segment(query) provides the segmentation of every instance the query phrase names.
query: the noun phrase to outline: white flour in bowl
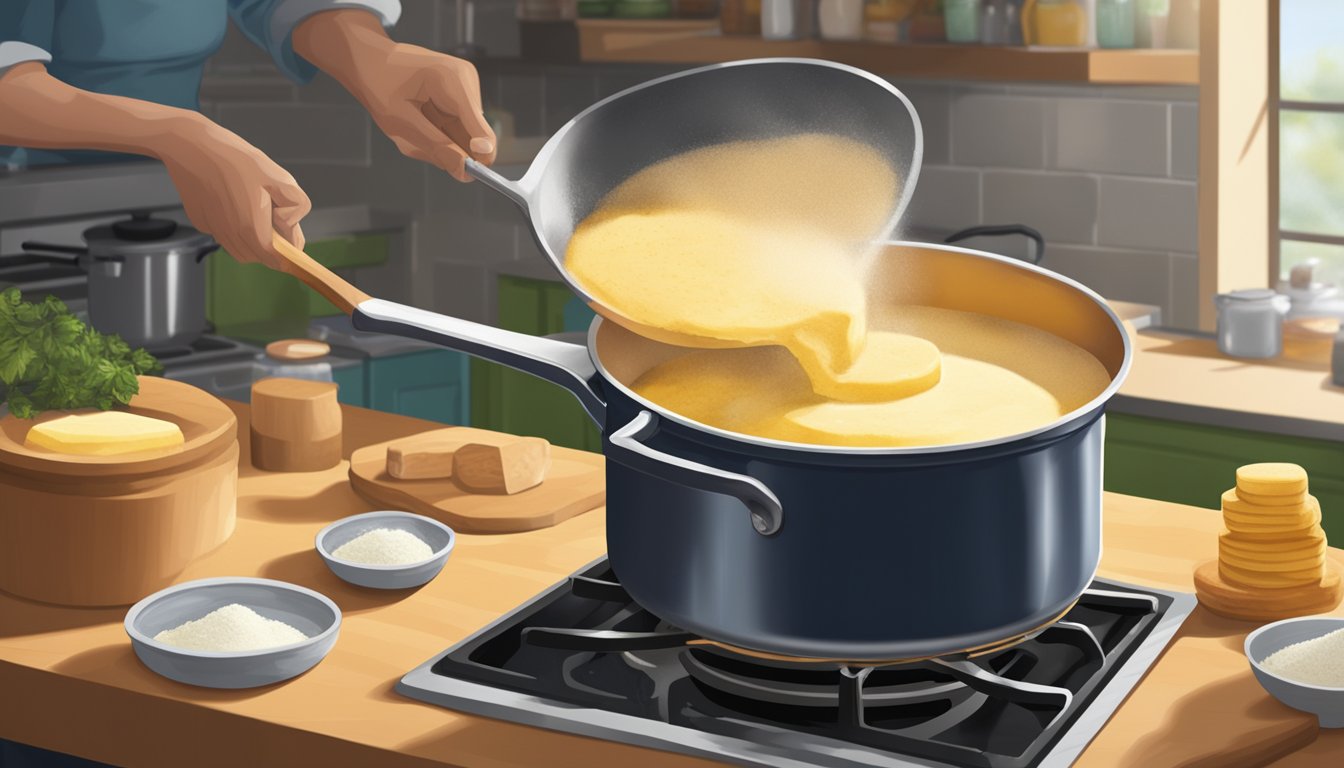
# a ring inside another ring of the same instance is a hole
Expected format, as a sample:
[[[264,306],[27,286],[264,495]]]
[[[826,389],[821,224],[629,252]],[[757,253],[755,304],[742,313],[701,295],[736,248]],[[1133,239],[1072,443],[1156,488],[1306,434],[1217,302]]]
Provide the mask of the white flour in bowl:
[[[308,639],[303,632],[281,621],[265,618],[246,606],[234,603],[217,609],[198,619],[188,621],[177,627],[159,632],[153,637],[156,641],[184,649],[214,652],[252,651],[293,644]]]
[[[1290,645],[1266,657],[1259,663],[1266,671],[1290,681],[1324,687],[1344,687],[1344,628],[1316,638]]]
[[[355,563],[374,565],[405,565],[430,559],[434,551],[421,539],[408,531],[400,529],[378,528],[364,533],[334,550],[331,554],[335,558]]]

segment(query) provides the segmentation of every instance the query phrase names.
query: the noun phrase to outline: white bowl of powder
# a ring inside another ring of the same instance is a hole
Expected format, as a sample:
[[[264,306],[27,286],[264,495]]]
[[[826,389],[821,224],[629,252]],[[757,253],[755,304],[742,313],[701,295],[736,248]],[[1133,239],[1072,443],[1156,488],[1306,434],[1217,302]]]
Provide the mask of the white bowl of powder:
[[[342,615],[335,603],[317,592],[286,582],[240,576],[196,580],[167,588],[142,599],[127,612],[124,625],[137,657],[152,671],[182,683],[215,688],[248,688],[280,682],[307,671],[323,659],[336,642]]]
[[[330,570],[345,581],[359,586],[381,589],[403,589],[421,586],[434,578],[443,568],[455,543],[455,534],[447,525],[428,517],[400,511],[377,511],[343,518],[322,529],[316,536],[315,547]]]
[[[1254,674],[1265,690],[1287,706],[1317,715],[1321,728],[1344,728],[1344,618],[1313,616],[1287,619],[1266,625],[1248,635],[1244,647]]]

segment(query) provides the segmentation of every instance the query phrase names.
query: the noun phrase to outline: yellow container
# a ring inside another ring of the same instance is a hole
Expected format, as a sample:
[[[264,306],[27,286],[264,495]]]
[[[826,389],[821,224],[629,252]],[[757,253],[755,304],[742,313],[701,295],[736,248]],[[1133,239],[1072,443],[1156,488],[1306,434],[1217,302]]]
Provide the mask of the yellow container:
[[[1086,45],[1088,28],[1087,11],[1079,0],[1026,0],[1021,15],[1024,44],[1059,47],[1077,47]]]

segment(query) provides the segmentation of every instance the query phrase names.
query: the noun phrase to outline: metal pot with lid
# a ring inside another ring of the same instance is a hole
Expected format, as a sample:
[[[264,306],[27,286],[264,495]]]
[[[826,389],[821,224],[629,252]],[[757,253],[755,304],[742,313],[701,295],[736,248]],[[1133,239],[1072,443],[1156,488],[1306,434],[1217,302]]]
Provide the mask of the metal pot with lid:
[[[86,229],[82,234],[85,247],[29,242],[22,243],[24,250],[38,253],[74,255],[88,273],[89,320],[99,332],[117,334],[129,344],[155,350],[190,346],[206,329],[204,257],[218,249],[218,244],[208,235],[166,218],[157,218],[146,212],[139,212],[126,219]]]

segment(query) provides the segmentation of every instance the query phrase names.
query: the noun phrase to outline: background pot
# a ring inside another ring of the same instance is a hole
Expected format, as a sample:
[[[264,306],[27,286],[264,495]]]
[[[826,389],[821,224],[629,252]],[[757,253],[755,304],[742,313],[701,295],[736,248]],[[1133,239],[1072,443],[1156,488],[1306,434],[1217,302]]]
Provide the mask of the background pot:
[[[85,247],[29,242],[21,244],[25,251],[75,255],[88,273],[88,307],[90,323],[102,333],[117,334],[133,347],[144,347],[152,351],[186,347],[202,335],[206,328],[205,304],[206,300],[204,257],[219,247],[208,235],[170,220],[153,218],[148,213],[138,213],[125,220],[84,230]]]

